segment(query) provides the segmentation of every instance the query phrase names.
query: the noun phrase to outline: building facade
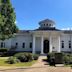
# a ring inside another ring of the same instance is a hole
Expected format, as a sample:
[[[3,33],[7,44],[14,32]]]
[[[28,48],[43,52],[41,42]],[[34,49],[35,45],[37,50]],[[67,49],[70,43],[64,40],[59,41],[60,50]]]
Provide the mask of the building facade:
[[[0,41],[0,48],[8,48],[9,51],[17,51],[18,52],[23,51],[27,52],[38,53],[42,54],[50,52],[72,52],[72,31],[70,30],[60,30],[55,27],[55,22],[51,20],[47,19],[44,20],[39,22],[40,27],[38,29],[32,30],[20,30],[17,34],[16,33],[14,37],[10,39],[6,39],[5,41]]]

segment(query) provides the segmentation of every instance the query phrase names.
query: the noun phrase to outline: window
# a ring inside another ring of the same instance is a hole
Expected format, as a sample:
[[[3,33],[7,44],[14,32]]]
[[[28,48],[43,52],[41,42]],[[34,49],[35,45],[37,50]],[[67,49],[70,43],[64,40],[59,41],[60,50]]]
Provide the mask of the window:
[[[30,44],[30,48],[32,48],[32,41]]]
[[[17,49],[18,45],[18,44],[17,41],[15,46]]]
[[[1,42],[1,49],[3,46],[3,42]]]
[[[52,48],[55,49],[55,47]]]
[[[51,26],[51,24],[48,25]]]
[[[25,48],[25,43],[23,43],[22,46],[22,48]]]
[[[69,41],[69,48],[71,48],[71,41]]]
[[[62,48],[64,48],[64,41],[62,41],[61,44]]]
[[[47,26],[49,25],[47,24],[46,24]]]
[[[44,25],[45,27],[45,24]]]
[[[5,47],[5,43],[3,42],[1,42],[1,48],[4,47]]]

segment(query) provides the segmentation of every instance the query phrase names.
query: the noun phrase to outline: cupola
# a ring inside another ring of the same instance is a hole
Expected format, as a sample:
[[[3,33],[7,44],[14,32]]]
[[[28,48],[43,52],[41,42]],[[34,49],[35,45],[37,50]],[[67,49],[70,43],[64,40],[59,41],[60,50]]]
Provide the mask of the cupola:
[[[40,28],[55,28],[55,22],[49,19],[44,19],[46,20],[43,20],[39,22]]]

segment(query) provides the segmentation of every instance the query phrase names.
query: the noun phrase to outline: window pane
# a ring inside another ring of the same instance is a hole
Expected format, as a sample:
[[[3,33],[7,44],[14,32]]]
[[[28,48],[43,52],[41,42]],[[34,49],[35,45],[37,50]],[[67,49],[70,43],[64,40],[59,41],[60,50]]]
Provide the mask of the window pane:
[[[3,47],[3,42],[1,42],[1,47]]]
[[[25,48],[25,43],[23,43],[22,48]]]
[[[18,43],[16,43],[15,47],[17,48],[18,47]]]
[[[69,41],[69,48],[71,48],[71,41]]]
[[[63,49],[64,47],[64,41],[62,41],[61,46]]]
[[[32,43],[30,43],[30,48],[32,48]]]

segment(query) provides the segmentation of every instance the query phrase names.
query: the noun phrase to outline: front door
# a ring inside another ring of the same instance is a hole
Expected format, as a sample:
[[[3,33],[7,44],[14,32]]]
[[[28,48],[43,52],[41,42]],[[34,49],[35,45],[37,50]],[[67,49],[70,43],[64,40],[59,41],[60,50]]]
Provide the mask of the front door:
[[[48,53],[49,51],[49,40],[44,40],[44,47],[43,51],[44,53]]]

